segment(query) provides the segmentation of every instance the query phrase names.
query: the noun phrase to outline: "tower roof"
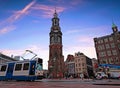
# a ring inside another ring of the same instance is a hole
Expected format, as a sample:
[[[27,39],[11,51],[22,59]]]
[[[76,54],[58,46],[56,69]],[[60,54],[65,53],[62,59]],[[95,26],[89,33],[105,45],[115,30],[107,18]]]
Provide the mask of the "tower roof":
[[[117,27],[114,23],[113,21],[112,26],[112,28]]]
[[[55,12],[53,16],[54,16],[55,19],[58,15],[56,11],[56,10],[55,8]]]

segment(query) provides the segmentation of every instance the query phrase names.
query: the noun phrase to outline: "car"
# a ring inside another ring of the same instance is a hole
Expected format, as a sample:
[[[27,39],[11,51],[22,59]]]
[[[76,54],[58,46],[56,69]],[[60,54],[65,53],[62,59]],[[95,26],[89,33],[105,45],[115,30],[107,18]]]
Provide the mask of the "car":
[[[120,79],[120,72],[110,72],[112,80],[113,79]]]

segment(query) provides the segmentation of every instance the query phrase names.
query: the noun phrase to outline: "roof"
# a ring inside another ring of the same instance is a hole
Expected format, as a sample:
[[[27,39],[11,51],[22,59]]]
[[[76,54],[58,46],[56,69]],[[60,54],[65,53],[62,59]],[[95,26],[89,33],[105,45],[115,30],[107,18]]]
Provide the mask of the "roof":
[[[112,27],[112,28],[117,27],[113,22]]]
[[[18,61],[17,60],[13,58],[8,56],[1,53],[0,52],[0,57],[14,61]]]
[[[68,55],[67,58],[66,62],[67,61],[74,61],[74,56],[73,55]]]

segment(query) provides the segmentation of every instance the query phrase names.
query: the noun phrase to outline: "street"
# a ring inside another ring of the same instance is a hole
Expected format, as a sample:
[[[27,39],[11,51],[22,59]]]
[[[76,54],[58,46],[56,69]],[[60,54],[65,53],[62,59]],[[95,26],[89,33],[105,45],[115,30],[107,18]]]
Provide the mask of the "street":
[[[66,79],[68,80],[64,79],[60,79],[62,80],[56,79],[42,79],[44,80],[39,80],[34,82],[30,82],[18,81],[1,81],[0,84],[0,88],[120,88],[120,80],[110,80],[112,81],[106,80],[89,80],[73,79]]]

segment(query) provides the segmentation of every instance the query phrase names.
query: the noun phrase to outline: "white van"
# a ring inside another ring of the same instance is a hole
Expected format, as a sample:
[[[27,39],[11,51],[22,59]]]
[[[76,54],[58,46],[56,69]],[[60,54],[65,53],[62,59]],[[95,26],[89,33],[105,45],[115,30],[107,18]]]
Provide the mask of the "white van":
[[[110,74],[111,78],[116,79],[120,79],[120,72],[110,72]]]

